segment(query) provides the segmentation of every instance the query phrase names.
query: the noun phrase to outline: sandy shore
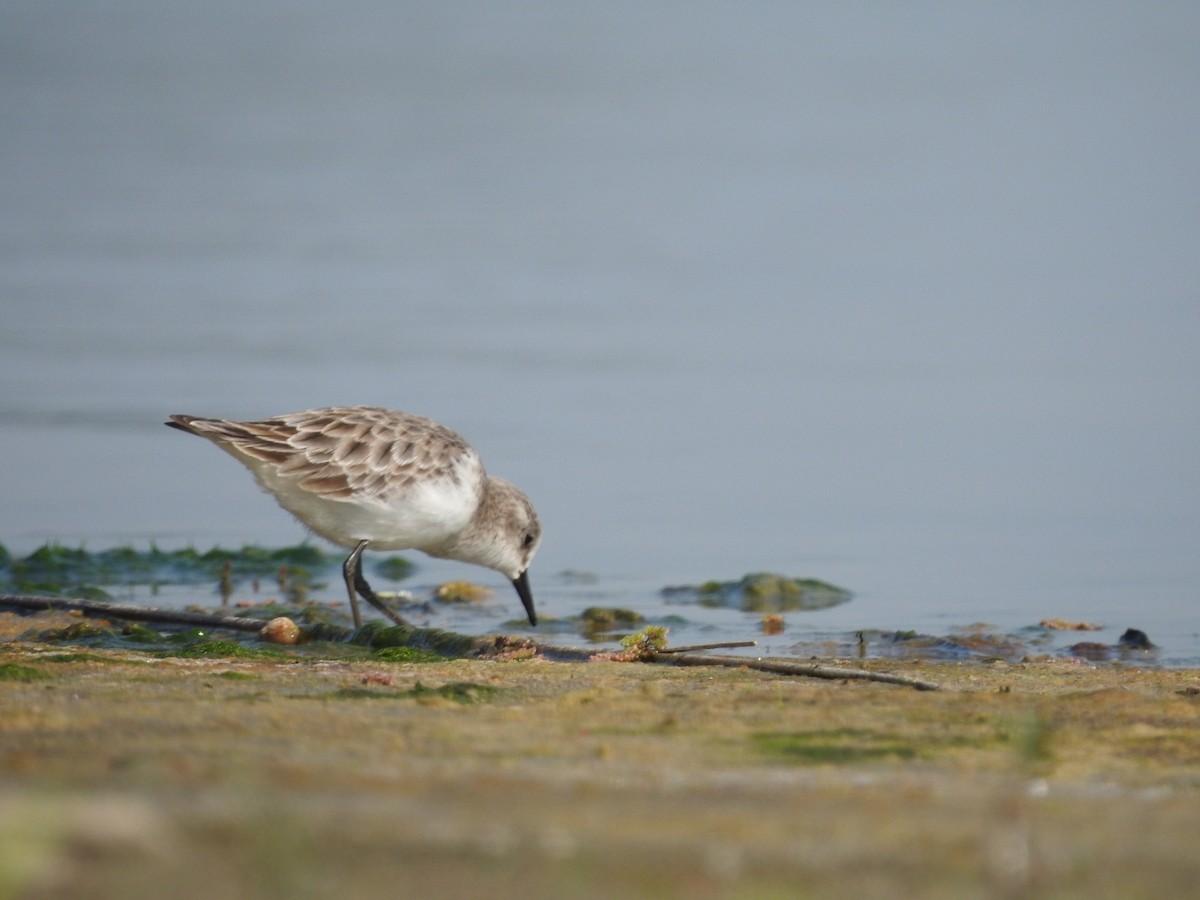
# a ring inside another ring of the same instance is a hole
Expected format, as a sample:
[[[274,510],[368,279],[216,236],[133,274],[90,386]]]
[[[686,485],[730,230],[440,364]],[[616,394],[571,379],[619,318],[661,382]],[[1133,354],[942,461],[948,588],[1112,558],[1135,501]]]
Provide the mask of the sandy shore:
[[[546,897],[1196,897],[1200,874],[1200,672],[1139,670],[1050,659],[1017,665],[872,662],[866,666],[938,682],[936,693],[868,682],[823,681],[730,669],[687,669],[639,664],[459,660],[416,664],[310,659],[183,659],[23,642],[9,629],[0,657],[0,897]]]

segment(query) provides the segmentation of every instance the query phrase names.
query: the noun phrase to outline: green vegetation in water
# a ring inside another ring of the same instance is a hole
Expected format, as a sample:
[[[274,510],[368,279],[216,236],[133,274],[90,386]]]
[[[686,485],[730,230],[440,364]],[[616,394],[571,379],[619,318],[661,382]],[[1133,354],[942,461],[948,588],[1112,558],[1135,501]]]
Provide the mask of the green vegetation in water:
[[[641,631],[627,636],[621,640],[622,646],[627,649],[641,647],[653,650],[661,650],[666,648],[667,642],[668,628],[661,626],[648,626]]]
[[[752,735],[752,740],[759,751],[775,759],[811,765],[854,763],[884,758],[911,759],[918,754],[910,743],[886,733],[854,728],[829,730],[784,732],[762,732]]]
[[[278,658],[284,655],[280,651],[267,647],[253,647],[231,640],[217,639],[205,636],[188,642],[178,649],[171,651],[163,651],[158,655],[185,658]]]
[[[278,579],[280,592],[295,601],[303,601],[309,589],[317,586],[314,576],[341,567],[343,555],[306,543],[280,548],[266,548],[248,544],[237,550],[215,547],[203,552],[191,547],[167,552],[152,544],[147,551],[125,546],[95,552],[48,542],[23,558],[15,558],[0,545],[0,591],[25,594],[67,595],[89,599],[112,599],[104,588],[144,585],[155,587],[165,584],[213,584],[225,591],[241,580],[267,578]],[[376,564],[375,570],[390,581],[409,577],[413,565],[401,556],[391,556]]]
[[[444,662],[446,657],[428,650],[406,646],[397,646],[395,647],[384,647],[374,651],[374,658],[387,662],[402,663],[421,663]]]
[[[586,635],[595,635],[634,627],[644,621],[644,617],[635,611],[626,608],[593,606],[585,609],[581,614],[582,633]]]
[[[411,576],[414,566],[409,560],[401,556],[389,556],[375,562],[371,568],[374,573],[385,580],[394,581],[402,581]]]
[[[648,626],[643,630],[627,636],[621,639],[622,650],[616,654],[612,654],[609,658],[619,661],[632,662],[648,657],[654,652],[666,649],[668,642],[668,633],[669,629],[663,626]]]
[[[27,634],[23,637],[41,643],[65,643],[117,647],[126,646],[119,631],[110,626],[86,620],[81,620],[62,627],[47,629]]]
[[[707,607],[736,607],[748,612],[779,612],[824,609],[849,601],[853,595],[850,591],[819,580],[794,578],[770,573],[751,573],[736,581],[710,581],[697,585],[687,585],[664,588],[661,593],[666,599],[678,602],[695,602]]]
[[[425,650],[446,657],[461,657],[469,654],[476,648],[476,639],[465,635],[433,629],[424,629],[419,632],[420,640],[415,639],[417,632],[413,629],[372,621],[366,623],[351,635],[350,639],[353,643],[377,650],[384,648],[404,648]]]
[[[131,622],[122,626],[121,633],[126,640],[144,644],[156,644],[163,641],[163,634],[139,622]]]
[[[48,629],[25,636],[40,643],[68,643],[107,649],[137,650],[156,657],[204,658],[209,657],[278,658],[285,656],[284,652],[272,645],[248,644],[233,640],[213,638],[207,631],[197,628],[161,633],[140,623],[127,623],[117,627],[88,620],[82,620],[60,628]],[[59,661],[80,661],[92,659],[88,654],[61,654],[50,658]]]
[[[14,663],[0,664],[0,681],[30,682],[49,679],[51,676],[35,668]]]

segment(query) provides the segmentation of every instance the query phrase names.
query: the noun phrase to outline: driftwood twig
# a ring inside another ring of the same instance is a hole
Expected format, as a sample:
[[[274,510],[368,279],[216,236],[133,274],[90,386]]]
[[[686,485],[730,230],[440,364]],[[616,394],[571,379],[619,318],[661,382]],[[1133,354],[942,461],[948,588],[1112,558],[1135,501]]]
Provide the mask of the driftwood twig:
[[[647,661],[672,665],[738,667],[777,674],[837,680],[864,680],[908,686],[918,690],[939,690],[938,684],[896,674],[815,663],[803,663],[774,658],[760,658],[707,654],[682,653],[673,655],[658,651],[647,653]]]
[[[213,628],[217,627],[248,632],[258,632],[267,624],[266,620],[233,616],[222,616],[178,610],[171,610],[80,599],[33,595],[0,594],[0,606],[36,611],[58,610],[65,611],[77,611],[92,615],[141,621],[148,621],[200,626]]]
[[[665,654],[674,654],[689,653],[706,650],[756,646],[757,642],[753,640],[720,642],[663,648],[654,652]]]

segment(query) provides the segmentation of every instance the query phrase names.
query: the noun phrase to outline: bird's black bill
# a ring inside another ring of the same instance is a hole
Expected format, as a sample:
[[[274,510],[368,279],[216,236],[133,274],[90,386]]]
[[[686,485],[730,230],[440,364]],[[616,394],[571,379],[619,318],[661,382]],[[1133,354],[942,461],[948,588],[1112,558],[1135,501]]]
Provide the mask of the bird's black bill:
[[[511,581],[517,592],[521,600],[527,613],[530,624],[536,627],[537,621],[533,598],[528,583],[527,570]]]

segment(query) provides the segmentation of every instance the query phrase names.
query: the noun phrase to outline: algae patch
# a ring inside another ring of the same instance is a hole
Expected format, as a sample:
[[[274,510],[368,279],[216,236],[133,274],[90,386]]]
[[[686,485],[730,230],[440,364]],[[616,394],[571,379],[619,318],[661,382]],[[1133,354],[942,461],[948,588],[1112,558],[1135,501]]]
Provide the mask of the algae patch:
[[[375,563],[372,568],[375,574],[386,580],[393,581],[399,581],[404,580],[411,576],[414,566],[409,560],[400,556],[388,556]]]
[[[441,655],[427,650],[405,646],[398,646],[394,647],[384,647],[374,651],[374,658],[384,661],[398,663],[423,663],[444,662],[446,658]]]
[[[644,621],[644,617],[636,611],[619,607],[606,607],[592,606],[583,610],[580,617],[584,633],[609,632],[621,628],[630,628]]]
[[[203,658],[280,658],[281,652],[271,649],[250,647],[232,640],[214,639],[205,637],[191,641],[174,651],[166,651],[161,655],[192,659]]]
[[[93,552],[81,547],[67,547],[49,542],[22,558],[15,558],[0,545],[0,590],[26,594],[68,595],[97,600],[111,599],[105,588],[146,585],[153,591],[161,584],[189,584],[218,583],[225,598],[239,581],[257,585],[258,579],[275,578],[281,593],[298,599],[315,585],[314,577],[341,566],[341,554],[306,543],[280,548],[266,548],[249,544],[237,549],[214,547],[204,552],[191,548],[165,551],[152,544],[146,551],[124,546]],[[380,576],[396,582],[410,576],[413,565],[404,557],[392,556],[377,562],[373,568]]]
[[[735,581],[708,581],[701,584],[666,587],[660,593],[670,602],[694,602],[706,607],[731,607],[750,612],[771,613],[823,609],[847,602],[853,597],[850,591],[819,580],[795,578],[771,573],[750,573]]]
[[[14,663],[0,664],[0,681],[32,682],[49,679],[51,676],[35,668]]]

